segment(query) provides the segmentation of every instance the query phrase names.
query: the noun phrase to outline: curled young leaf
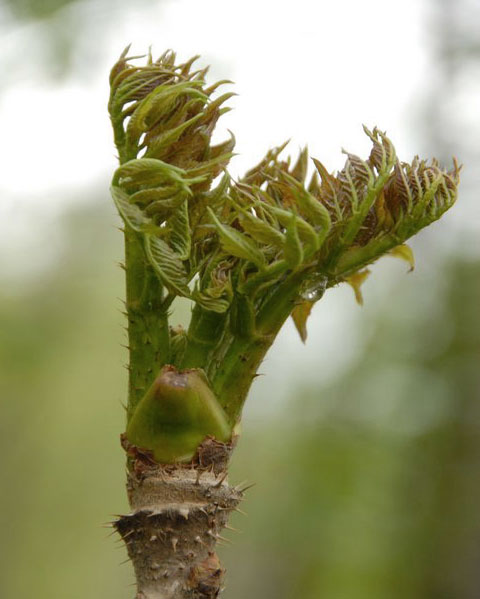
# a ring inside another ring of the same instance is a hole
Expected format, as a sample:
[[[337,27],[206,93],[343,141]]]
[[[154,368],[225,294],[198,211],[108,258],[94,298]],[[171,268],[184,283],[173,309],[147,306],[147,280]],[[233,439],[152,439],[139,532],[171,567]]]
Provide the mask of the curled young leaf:
[[[210,290],[201,291],[196,288],[192,293],[191,299],[205,309],[212,312],[223,313],[227,311],[230,306],[230,302],[228,298],[222,297],[216,297],[215,294],[210,294]]]
[[[150,262],[158,276],[167,289],[178,296],[190,297],[190,291],[188,285],[187,274],[180,258],[162,239],[152,235],[145,235],[145,244],[146,254]]]
[[[170,246],[181,260],[186,260],[189,258],[191,251],[191,235],[189,223],[188,201],[185,199],[180,206],[174,210],[171,218],[167,221],[168,225]]]
[[[143,232],[155,232],[157,228],[150,218],[143,213],[137,206],[130,203],[129,201],[129,197],[119,186],[112,185],[110,189],[112,197],[119,213],[126,225],[138,233]]]
[[[293,214],[287,228],[284,247],[284,258],[291,269],[295,269],[302,264],[304,257],[303,249],[298,232],[296,215]]]
[[[331,225],[331,218],[329,212],[325,206],[302,186],[295,181],[288,173],[282,173],[282,177],[292,186],[292,192],[299,208],[305,215],[307,221],[320,228],[318,236],[319,240],[317,250],[330,232]]]
[[[219,235],[223,249],[228,254],[253,262],[258,268],[262,269],[265,265],[265,257],[252,240],[229,225],[222,224],[212,210],[209,208],[209,214],[215,225]]]
[[[309,255],[320,247],[320,240],[314,228],[309,222],[297,215],[297,213],[268,204],[264,204],[263,206],[265,210],[274,216],[278,221],[282,228],[288,229],[289,226],[292,222],[292,217],[295,216],[295,228],[300,239],[305,246],[305,250]]]
[[[230,306],[232,300],[233,294],[232,286],[230,278],[230,272],[231,264],[221,258],[213,256],[207,265],[200,283],[200,289],[197,284],[192,294],[193,300],[207,310],[219,313],[225,312]]]
[[[265,221],[252,214],[246,210],[240,209],[239,214],[240,221],[243,229],[253,238],[264,244],[270,244],[278,248],[283,248],[285,241],[285,235]]]
[[[128,190],[147,185],[151,187],[161,185],[171,185],[175,184],[186,188],[183,178],[186,174],[184,170],[154,158],[143,158],[139,159],[133,159],[119,166],[114,175],[113,181]]]
[[[222,106],[233,94],[228,93],[212,100],[213,91],[228,81],[223,80],[207,88],[203,80],[206,71],[191,71],[193,59],[175,67],[175,54],[171,52],[163,55],[156,61],[150,60],[145,66],[134,66],[130,61],[136,57],[128,58],[124,53],[112,70],[110,80],[111,87],[109,110],[121,163],[136,158],[141,151],[145,151],[145,156],[159,158],[173,165],[189,168],[199,167],[208,160],[217,159],[222,153],[221,168],[225,167],[233,148],[232,139],[223,147],[211,148],[210,141],[216,121],[227,109]],[[218,164],[212,165],[207,178],[211,182],[218,173]]]

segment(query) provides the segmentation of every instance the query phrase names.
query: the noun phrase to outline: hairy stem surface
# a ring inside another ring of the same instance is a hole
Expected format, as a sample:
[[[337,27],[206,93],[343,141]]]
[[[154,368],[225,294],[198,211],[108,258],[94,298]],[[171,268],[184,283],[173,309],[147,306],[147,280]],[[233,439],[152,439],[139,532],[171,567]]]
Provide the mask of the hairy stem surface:
[[[128,325],[128,340],[130,356],[129,373],[129,394],[127,412],[128,419],[152,382],[161,366],[167,362],[169,351],[169,338],[167,314],[162,305],[162,287],[156,275],[146,261],[141,237],[136,232],[126,228],[125,233],[126,306]]]

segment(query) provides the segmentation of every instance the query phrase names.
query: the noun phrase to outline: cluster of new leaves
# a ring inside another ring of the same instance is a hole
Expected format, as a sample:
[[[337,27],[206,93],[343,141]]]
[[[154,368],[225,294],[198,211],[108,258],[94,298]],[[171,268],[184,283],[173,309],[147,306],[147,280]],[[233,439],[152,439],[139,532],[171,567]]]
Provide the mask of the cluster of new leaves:
[[[124,53],[112,70],[110,112],[121,163],[113,177],[112,194],[126,225],[143,236],[146,255],[170,296],[188,296],[204,309],[220,313],[228,310],[236,296],[245,296],[258,308],[269,289],[293,273],[303,273],[299,294],[311,305],[326,287],[359,275],[359,271],[382,255],[402,245],[410,237],[442,215],[455,202],[459,170],[457,163],[449,173],[441,169],[435,159],[429,164],[417,158],[410,164],[400,162],[390,141],[381,131],[364,129],[374,146],[367,160],[348,153],[345,165],[336,175],[330,174],[320,162],[314,159],[315,172],[307,182],[308,154],[304,149],[294,165],[278,158],[284,146],[274,149],[240,181],[233,181],[225,170],[233,151],[234,138],[212,147],[211,136],[219,116],[228,109],[221,105],[234,94],[228,93],[213,99],[212,94],[225,80],[208,87],[203,80],[207,70],[192,71],[193,60],[175,67],[175,54],[167,53],[154,62],[150,56],[146,66],[132,66]]]
[[[402,163],[397,159],[394,147],[386,135],[375,128],[372,132],[364,128],[373,145],[369,158],[365,161],[349,152],[343,169],[335,176],[329,173],[319,160],[313,159],[316,169],[309,182],[306,181],[308,161],[307,150],[303,151],[292,169],[289,164],[278,160],[279,149],[272,152],[238,184],[230,191],[236,214],[235,222],[245,235],[256,241],[256,252],[262,244],[262,253],[270,270],[280,271],[302,268],[306,273],[306,281],[325,277],[330,284],[343,280],[388,251],[401,245],[410,237],[442,215],[456,201],[459,168],[455,161],[452,171],[441,170],[435,158],[430,164],[415,158],[412,164]],[[245,285],[249,288],[264,278],[265,264],[251,257],[250,261],[256,263],[259,271],[256,276],[251,276]],[[224,228],[216,221],[221,237],[225,237]]]
[[[146,66],[134,66],[128,62],[125,51],[112,70],[110,80],[111,90],[109,109],[121,165],[114,174],[111,188],[114,201],[127,226],[144,236],[146,254],[169,294],[192,297],[189,282],[201,268],[205,256],[202,224],[207,219],[206,207],[213,203],[226,184],[226,178],[220,189],[210,192],[212,182],[225,168],[232,154],[234,138],[212,147],[211,136],[218,119],[227,109],[221,105],[234,94],[228,92],[213,100],[211,96],[224,80],[206,88],[204,79],[207,69],[192,72],[193,59],[184,64],[175,66],[175,53],[167,52],[154,62],[150,55]],[[196,290],[196,295],[201,301],[201,294]]]

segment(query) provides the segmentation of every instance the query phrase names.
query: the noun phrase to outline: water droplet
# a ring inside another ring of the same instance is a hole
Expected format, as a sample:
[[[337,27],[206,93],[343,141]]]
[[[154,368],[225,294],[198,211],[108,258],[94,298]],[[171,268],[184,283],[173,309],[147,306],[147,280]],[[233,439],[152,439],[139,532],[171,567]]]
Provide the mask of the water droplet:
[[[322,298],[325,292],[328,282],[328,278],[324,275],[315,275],[315,276],[307,280],[302,289],[300,294],[301,298],[307,301],[315,302]]]

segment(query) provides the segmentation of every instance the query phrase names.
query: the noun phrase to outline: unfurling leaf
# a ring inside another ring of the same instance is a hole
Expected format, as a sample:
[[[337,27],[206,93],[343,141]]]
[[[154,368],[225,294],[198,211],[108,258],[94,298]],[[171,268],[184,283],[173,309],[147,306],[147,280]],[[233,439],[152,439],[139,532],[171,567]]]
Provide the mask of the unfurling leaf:
[[[276,206],[260,204],[277,219],[281,226],[287,229],[292,222],[292,217],[295,216],[297,233],[301,241],[304,245],[309,254],[319,248],[319,239],[316,231],[307,221],[299,216],[294,212],[280,208]]]
[[[188,201],[184,200],[180,206],[174,210],[172,215],[168,222],[168,226],[170,230],[170,237],[169,239],[171,247],[181,260],[186,260],[189,258],[191,250],[191,236],[189,222],[188,205]]]
[[[226,196],[226,192],[230,183],[230,176],[226,173],[225,173],[217,186],[210,191],[205,193],[205,197],[208,202],[209,206],[214,209],[223,204],[225,200]]]
[[[254,274],[251,274],[246,278],[240,280],[237,288],[240,294],[249,294],[253,296],[260,292],[261,290],[265,291],[269,287],[278,282],[281,277],[285,274],[289,267],[287,262],[283,259],[272,262],[264,269]]]
[[[346,210],[346,222],[338,245],[334,248],[329,262],[334,263],[345,249],[355,241],[365,223],[371,209],[377,200],[390,176],[396,162],[395,150],[387,136],[376,128],[371,132],[364,126],[364,130],[373,142],[373,148],[369,160],[370,164],[376,171],[375,176],[367,163],[350,154],[346,163],[337,177],[344,196],[343,200]]]
[[[139,159],[133,159],[118,167],[114,175],[114,182],[120,182],[121,186],[127,189],[132,186],[148,185],[152,187],[161,184],[170,184],[174,182],[178,184],[182,184],[185,171],[170,164],[154,158],[141,158]]]
[[[230,306],[230,300],[226,297],[212,293],[210,289],[204,291],[200,291],[197,287],[193,290],[191,298],[194,301],[206,310],[219,313],[224,313]]]
[[[113,200],[121,216],[127,225],[137,232],[141,232],[147,226],[152,222],[145,216],[138,206],[134,205],[129,202],[129,197],[119,186],[112,185],[110,189]]]
[[[261,162],[247,172],[242,179],[242,183],[245,183],[251,185],[259,186],[266,181],[266,173],[271,165],[275,164],[279,155],[289,143],[289,139],[279,146],[268,151],[265,157],[261,161]]]
[[[266,244],[270,244],[278,248],[283,248],[285,241],[285,235],[264,221],[245,210],[242,210],[239,214],[242,227],[252,238]]]
[[[411,248],[406,243],[401,245],[397,246],[388,252],[388,255],[399,258],[407,262],[410,266],[409,272],[413,271],[415,266],[415,260],[413,252]]]
[[[197,89],[194,88],[190,82],[184,82],[174,86],[166,84],[158,87],[154,90],[145,98],[141,102],[134,112],[126,128],[126,141],[129,147],[135,148],[138,144],[141,135],[149,130],[151,126],[157,122],[162,116],[169,115],[174,108],[179,105],[179,100],[182,98],[194,97],[197,101],[205,102],[208,98]],[[174,142],[179,137],[185,127],[179,131],[175,128],[168,131]]]
[[[231,266],[230,262],[224,260],[218,256],[213,256],[209,261],[205,268],[203,276],[200,282],[200,289],[197,284],[192,294],[192,299],[203,308],[207,310],[219,313],[226,312],[230,306],[233,294],[229,270]]]
[[[297,219],[295,214],[293,214],[287,228],[284,247],[284,257],[288,265],[291,269],[295,269],[303,262],[304,254],[301,242],[299,237],[297,225]]]
[[[308,166],[308,149],[306,146],[300,153],[296,163],[293,167],[291,171],[291,177],[297,181],[303,186],[306,178]]]
[[[331,219],[328,211],[325,206],[287,173],[282,173],[282,176],[293,185],[294,194],[300,208],[306,215],[311,223],[317,226],[321,226],[328,233],[331,226]]]
[[[376,169],[379,175],[388,174],[396,161],[396,153],[392,143],[385,134],[375,127],[372,132],[365,126],[363,126],[363,130],[373,143],[373,147],[369,159],[370,164]]]
[[[145,247],[147,256],[158,276],[167,289],[177,295],[186,297],[190,297],[190,291],[188,285],[187,274],[180,258],[163,240],[155,236],[149,235],[145,235]]]
[[[350,284],[353,289],[357,303],[360,305],[363,305],[363,297],[361,287],[370,274],[372,272],[368,269],[364,269],[366,270],[359,271],[345,278],[345,281]]]
[[[129,196],[130,203],[135,204],[142,208],[149,210],[153,204],[164,206],[164,210],[178,207],[183,201],[186,196],[185,192],[178,192],[178,185],[167,185],[162,187],[154,187],[140,190]]]
[[[199,121],[204,116],[200,113],[180,125],[161,134],[150,140],[149,146],[146,155],[149,158],[159,158],[163,157],[166,149],[178,140],[184,131]]]
[[[223,225],[209,207],[209,213],[218,231],[223,249],[228,253],[236,257],[251,261],[261,270],[265,265],[265,258],[263,254],[257,247],[252,240],[229,225]]]

